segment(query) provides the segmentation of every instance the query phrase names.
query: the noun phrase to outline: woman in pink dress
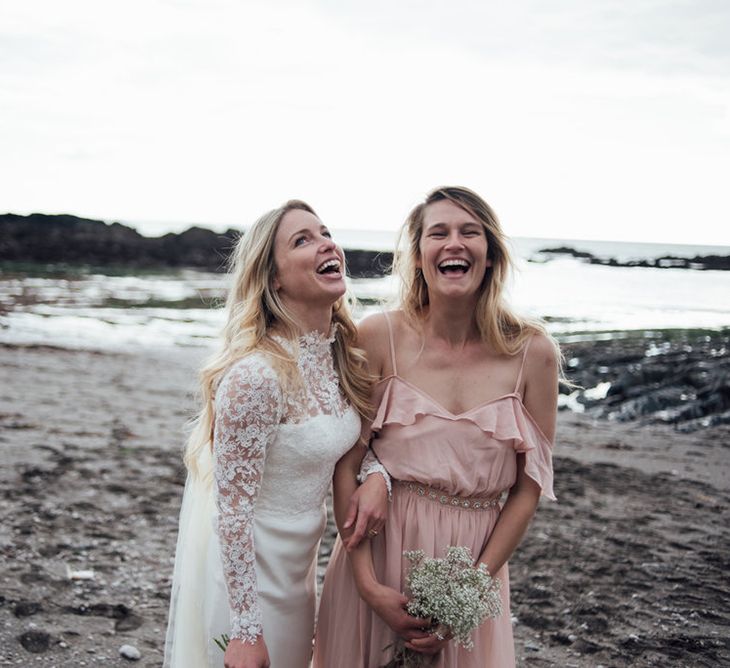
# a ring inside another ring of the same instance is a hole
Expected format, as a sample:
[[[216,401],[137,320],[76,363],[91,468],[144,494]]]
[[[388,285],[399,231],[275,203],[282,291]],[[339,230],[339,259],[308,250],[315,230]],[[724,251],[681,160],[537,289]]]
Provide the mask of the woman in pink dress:
[[[405,641],[407,647],[432,657],[434,666],[456,668],[515,666],[506,564],[528,528],[541,494],[553,500],[551,455],[556,419],[559,350],[539,322],[519,317],[507,307],[502,297],[510,260],[504,236],[494,212],[476,193],[460,187],[437,188],[410,213],[403,230],[409,248],[399,256],[398,270],[402,280],[401,309],[364,320],[358,338],[367,353],[371,372],[379,379],[373,398],[377,411],[371,426],[373,451],[394,481],[385,527],[354,548],[345,520],[360,462],[357,453],[342,458],[335,473],[335,511],[346,545],[338,539],[326,576],[319,615],[314,664],[316,668],[377,668],[391,661],[395,641]],[[448,639],[423,630],[428,624],[405,613],[407,563],[402,551],[419,549],[440,558],[451,545],[465,546],[502,582],[503,615],[482,624],[473,634],[474,650],[467,651]],[[373,485],[382,485],[382,476],[372,476]]]

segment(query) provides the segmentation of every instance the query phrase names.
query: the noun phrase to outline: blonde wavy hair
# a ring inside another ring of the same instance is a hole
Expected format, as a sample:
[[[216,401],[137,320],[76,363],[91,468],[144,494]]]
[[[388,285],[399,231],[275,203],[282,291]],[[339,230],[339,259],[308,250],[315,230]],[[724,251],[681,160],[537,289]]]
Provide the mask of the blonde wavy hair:
[[[433,189],[423,201],[412,209],[400,231],[392,270],[401,278],[400,307],[410,324],[418,329],[429,305],[428,288],[422,272],[417,266],[420,259],[420,243],[423,230],[425,213],[428,206],[440,201],[449,201],[464,210],[481,223],[487,237],[487,258],[491,260],[491,266],[486,269],[475,311],[476,323],[481,339],[491,346],[497,353],[513,355],[521,350],[529,338],[535,333],[548,335],[541,321],[516,314],[504,300],[505,285],[513,264],[505,236],[495,212],[480,196],[468,188],[456,186],[447,186]]]
[[[185,450],[184,463],[192,475],[203,475],[198,466],[199,455],[207,447],[212,449],[215,414],[214,399],[218,384],[229,367],[236,361],[255,350],[267,353],[285,388],[292,388],[300,380],[295,359],[271,337],[271,330],[275,326],[277,334],[295,342],[300,334],[296,320],[282,302],[273,286],[276,273],[274,258],[274,242],[281,221],[288,211],[301,210],[317,215],[310,205],[300,200],[290,200],[280,207],[264,214],[238,241],[230,259],[231,286],[226,299],[226,323],[223,329],[223,341],[221,349],[200,371],[202,408],[194,421]],[[367,371],[365,354],[355,344],[357,331],[349,309],[349,295],[344,295],[333,304],[332,317],[335,339],[333,344],[334,362],[341,389],[350,404],[363,416],[370,414],[371,378]]]

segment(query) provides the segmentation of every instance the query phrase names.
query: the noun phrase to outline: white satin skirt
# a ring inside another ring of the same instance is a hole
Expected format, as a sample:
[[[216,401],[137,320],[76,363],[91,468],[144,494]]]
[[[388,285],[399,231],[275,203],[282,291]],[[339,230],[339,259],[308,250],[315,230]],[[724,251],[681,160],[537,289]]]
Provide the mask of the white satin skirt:
[[[308,668],[311,660],[316,607],[316,571],[318,547],[326,522],[324,505],[319,511],[290,514],[256,509],[254,532],[259,605],[262,613],[263,630],[272,668]],[[165,652],[164,668],[223,668],[223,653],[213,640],[224,634],[230,635],[231,616],[218,539],[214,530],[215,510],[211,483],[188,477],[182,503]]]

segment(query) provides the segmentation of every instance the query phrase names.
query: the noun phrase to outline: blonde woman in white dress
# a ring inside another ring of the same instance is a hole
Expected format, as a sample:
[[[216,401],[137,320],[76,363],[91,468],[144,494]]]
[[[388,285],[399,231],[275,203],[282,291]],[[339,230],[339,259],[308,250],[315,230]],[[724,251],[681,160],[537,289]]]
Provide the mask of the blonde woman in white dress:
[[[201,371],[203,407],[187,447],[185,460],[189,472],[182,505],[164,663],[173,668],[266,668],[305,668],[310,662],[315,619],[317,550],[326,520],[324,504],[336,462],[354,445],[360,432],[360,417],[369,411],[370,382],[362,352],[355,345],[356,329],[346,307],[344,255],[309,205],[295,199],[261,217],[236,247],[222,351]],[[359,518],[369,531],[378,532],[383,519],[367,513]],[[214,642],[224,634],[231,638],[225,653]]]

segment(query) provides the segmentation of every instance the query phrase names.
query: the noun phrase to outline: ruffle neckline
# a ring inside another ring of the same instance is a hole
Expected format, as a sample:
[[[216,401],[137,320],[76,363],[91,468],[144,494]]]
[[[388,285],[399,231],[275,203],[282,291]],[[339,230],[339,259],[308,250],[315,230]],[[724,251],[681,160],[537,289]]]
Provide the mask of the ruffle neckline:
[[[451,413],[431,396],[397,375],[386,380],[387,384],[371,428],[375,433],[391,423],[410,427],[422,416],[432,416],[451,421],[470,421],[489,437],[499,441],[511,441],[516,452],[526,452],[526,473],[540,485],[543,494],[554,501],[552,463],[552,444],[529,413],[517,393],[502,395],[459,414]],[[403,391],[394,392],[395,382]]]

